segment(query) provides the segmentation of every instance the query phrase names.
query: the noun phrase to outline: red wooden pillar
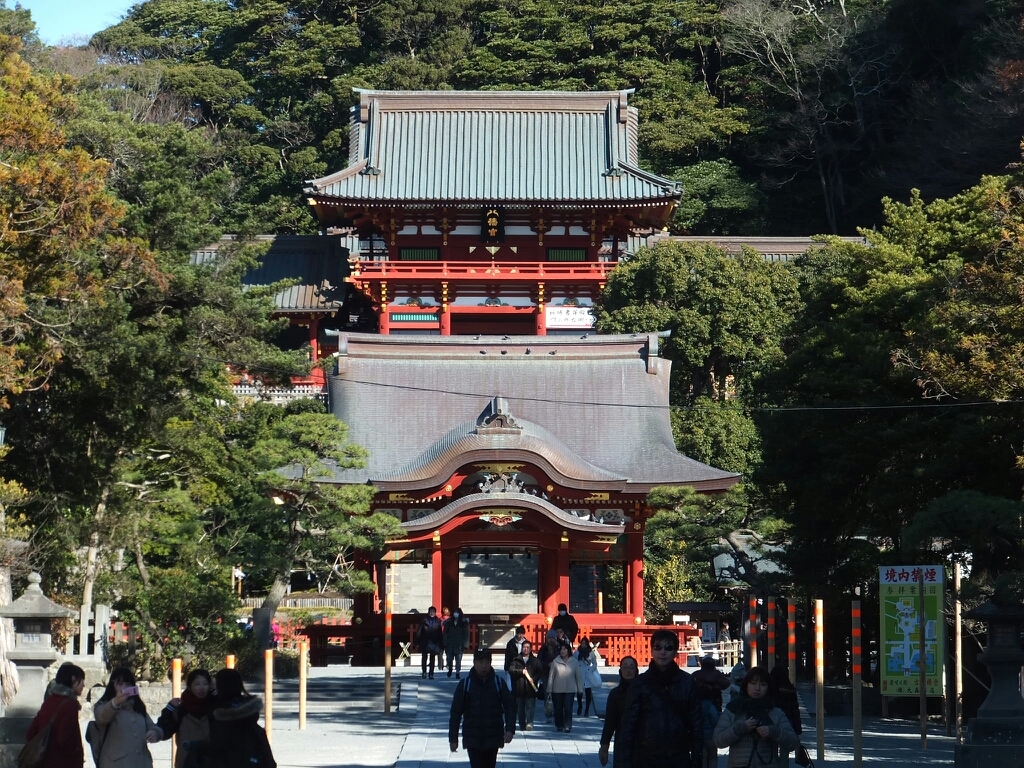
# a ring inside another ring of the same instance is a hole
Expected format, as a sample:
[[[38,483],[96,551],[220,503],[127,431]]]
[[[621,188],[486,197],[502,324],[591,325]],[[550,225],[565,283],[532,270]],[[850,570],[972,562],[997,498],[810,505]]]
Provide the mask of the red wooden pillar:
[[[378,313],[379,325],[379,333],[382,335],[390,335],[390,319],[388,311],[387,282],[381,282],[380,287],[380,300]]]
[[[441,286],[441,307],[439,317],[439,328],[441,336],[451,336],[451,314],[449,308],[449,290],[447,282],[442,282]],[[454,609],[455,606],[449,606]]]
[[[541,607],[541,612],[546,616],[554,616],[557,612],[557,606],[560,601],[559,594],[558,552],[548,549],[541,549],[538,554],[538,570],[539,596]]]
[[[309,325],[309,342],[311,349],[312,360],[316,361],[320,359],[320,351],[318,339],[318,334],[320,322],[320,318],[312,318]]]
[[[570,603],[569,590],[570,561],[569,556],[569,550],[566,541],[565,548],[559,549],[557,559],[558,575],[558,588],[556,609],[557,611],[557,604],[564,604],[568,607]]]
[[[443,579],[442,550],[439,548],[434,548],[431,552],[431,578],[432,584],[431,596],[432,604],[437,608],[439,615],[442,607],[442,589]]]
[[[643,532],[628,532],[627,537],[627,549],[629,577],[627,587],[629,594],[629,611],[635,619],[640,618],[642,623],[644,611],[643,581],[641,575],[643,567]]]
[[[545,291],[545,286],[543,282],[537,283],[537,309],[535,315],[535,333],[539,336],[546,336],[546,317],[545,308],[546,304]]]
[[[441,562],[442,582],[441,594],[442,598],[442,607],[448,606],[453,612],[459,605],[460,600],[459,577],[459,562],[460,552],[456,549],[442,550]]]

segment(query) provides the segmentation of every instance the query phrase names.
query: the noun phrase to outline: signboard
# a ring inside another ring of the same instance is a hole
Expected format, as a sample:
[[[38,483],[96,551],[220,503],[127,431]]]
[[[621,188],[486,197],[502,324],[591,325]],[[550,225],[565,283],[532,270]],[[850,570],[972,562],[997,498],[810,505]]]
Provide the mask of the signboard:
[[[572,329],[591,329],[595,321],[591,306],[549,306],[544,309],[545,319],[545,327],[549,329],[567,328]]]
[[[925,647],[926,696],[943,696],[944,620],[944,570],[942,566],[914,566],[884,566],[879,569],[880,589],[880,682],[882,696],[920,696],[920,670],[921,632],[924,631]],[[924,616],[920,616],[919,576],[924,573]]]
[[[491,206],[484,209],[482,213],[481,230],[481,235],[483,243],[501,243],[504,239],[504,214],[503,209],[495,206]]]

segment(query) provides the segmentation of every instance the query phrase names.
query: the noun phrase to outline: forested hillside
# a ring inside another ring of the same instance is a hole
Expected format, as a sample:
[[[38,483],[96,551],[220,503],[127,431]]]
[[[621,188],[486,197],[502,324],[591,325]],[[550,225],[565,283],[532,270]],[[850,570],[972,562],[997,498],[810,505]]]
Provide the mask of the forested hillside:
[[[147,181],[168,171],[183,184],[176,209],[192,226],[205,221],[231,231],[298,232],[313,227],[298,198],[302,182],[345,165],[352,86],[392,89],[636,89],[634,102],[641,110],[641,153],[648,169],[685,181],[688,196],[673,222],[679,232],[698,234],[844,234],[881,225],[881,197],[905,200],[916,187],[926,200],[954,194],[988,174],[1000,174],[1017,156],[1024,51],[1019,4],[1002,0],[740,0],[724,3],[689,0],[604,1],[522,0],[151,0],[138,4],[122,22],[95,35],[88,50],[39,52],[40,65],[78,77],[79,95],[116,111],[118,117],[80,126],[74,138],[123,172],[124,197],[150,207],[162,205],[146,189]]]

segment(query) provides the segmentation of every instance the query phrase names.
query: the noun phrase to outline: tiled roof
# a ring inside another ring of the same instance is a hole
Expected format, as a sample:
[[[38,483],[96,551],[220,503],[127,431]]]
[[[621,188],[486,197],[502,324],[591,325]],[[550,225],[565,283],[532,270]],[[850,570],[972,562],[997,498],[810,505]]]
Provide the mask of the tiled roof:
[[[427,465],[451,443],[445,437],[459,433],[460,425],[476,423],[495,397],[506,398],[513,418],[538,426],[532,436],[555,435],[558,439],[530,449],[538,460],[562,452],[564,472],[570,469],[569,454],[586,463],[571,471],[583,476],[586,465],[626,481],[623,489],[640,492],[659,484],[691,485],[702,490],[725,489],[740,477],[693,460],[677,452],[671,431],[668,402],[670,362],[657,356],[657,335],[616,336],[412,337],[344,333],[340,335],[337,373],[329,379],[332,412],[349,426],[349,439],[370,451],[366,469],[334,471],[336,482],[361,483],[386,479]],[[500,461],[499,445],[487,459]],[[577,477],[578,482],[597,482],[597,477]]]
[[[349,168],[310,182],[305,191],[322,201],[341,200],[367,202],[479,202],[513,204],[541,201],[614,203],[620,205],[677,202],[683,192],[679,184],[644,171],[637,166],[637,110],[627,105],[629,91],[587,93],[468,91],[426,92],[358,91],[361,103],[354,109]]]
[[[297,284],[282,291],[275,296],[276,309],[282,313],[328,312],[337,310],[342,306],[345,294],[344,278],[348,273],[347,259],[338,247],[339,239],[319,236],[258,236],[257,242],[270,241],[270,246],[257,268],[249,271],[243,278],[243,286],[268,286],[284,280],[298,280]],[[234,242],[234,237],[228,236],[219,241],[195,252],[190,256],[193,264],[209,263],[215,260],[219,249],[227,244]]]
[[[649,239],[647,244],[651,246],[661,242],[696,243],[707,243],[715,245],[730,254],[738,254],[745,245],[761,253],[766,261],[788,261],[800,257],[812,247],[821,247],[825,243],[819,238],[792,236],[681,236],[656,234]],[[839,239],[850,243],[867,244],[865,237],[840,237]]]

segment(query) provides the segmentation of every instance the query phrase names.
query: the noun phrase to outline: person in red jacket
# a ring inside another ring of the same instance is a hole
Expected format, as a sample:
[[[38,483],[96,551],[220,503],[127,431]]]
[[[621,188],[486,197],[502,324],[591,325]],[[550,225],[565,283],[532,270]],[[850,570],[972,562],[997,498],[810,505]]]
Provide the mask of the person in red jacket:
[[[84,761],[84,749],[79,725],[80,697],[84,688],[85,674],[81,668],[69,662],[62,664],[48,690],[41,708],[26,731],[26,743],[33,738],[52,721],[49,742],[42,764],[43,768],[82,768]]]

